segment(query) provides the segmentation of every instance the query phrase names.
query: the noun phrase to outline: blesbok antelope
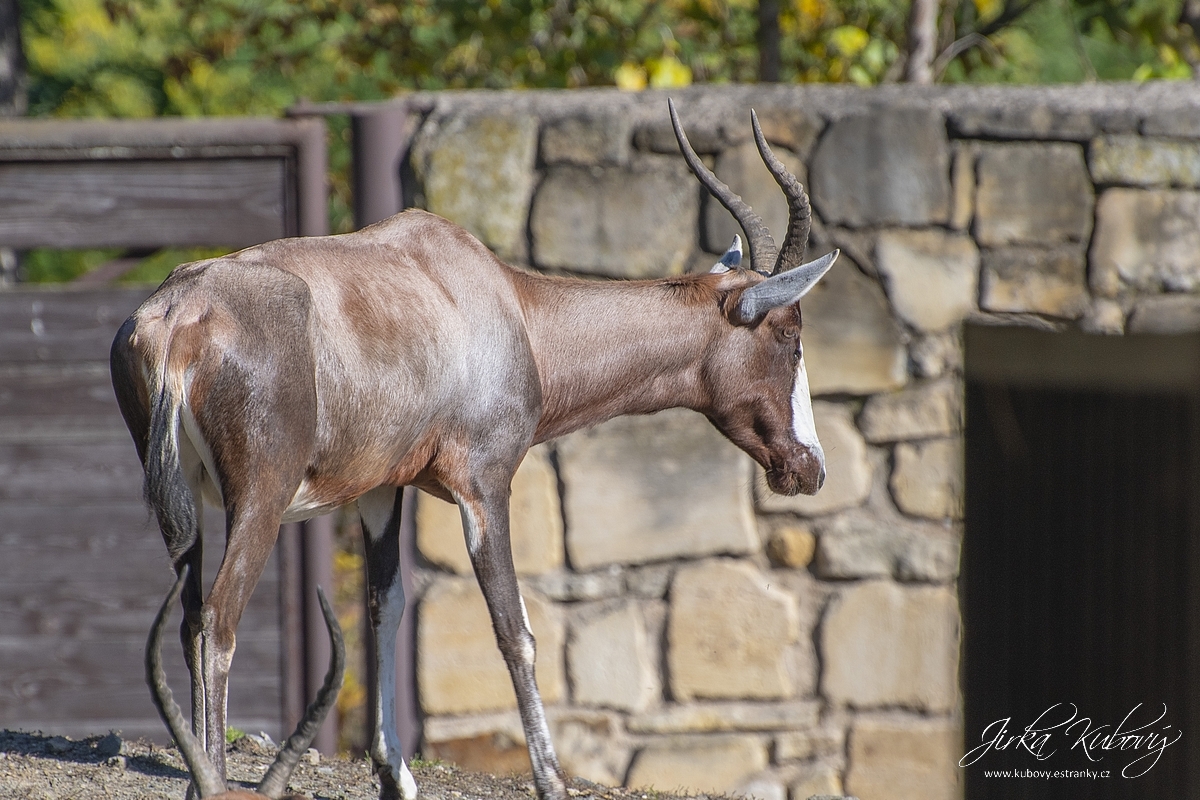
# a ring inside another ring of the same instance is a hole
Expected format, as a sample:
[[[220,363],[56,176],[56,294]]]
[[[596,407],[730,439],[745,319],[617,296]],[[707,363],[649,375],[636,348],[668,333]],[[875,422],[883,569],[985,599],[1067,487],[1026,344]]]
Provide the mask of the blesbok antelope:
[[[561,800],[567,795],[534,677],[535,646],[516,581],[509,541],[509,490],[514,471],[531,445],[616,417],[684,406],[699,412],[765,468],[769,487],[782,494],[815,493],[824,480],[824,458],[814,426],[801,343],[799,300],[832,265],[837,252],[803,265],[811,217],[808,195],[770,150],[752,112],[753,132],[762,157],[787,197],[790,213],[786,238],[780,250],[757,214],[707,169],[692,150],[672,104],[670,114],[683,155],[700,182],[733,213],[746,235],[752,269],[742,269],[739,238],[711,272],[656,280],[603,282],[549,277],[509,267],[463,229],[445,219],[414,209],[348,235],[268,242],[228,256],[180,266],[123,325],[113,344],[111,365],[118,400],[145,469],[145,491],[177,570],[191,566],[182,596],[185,618],[181,633],[192,678],[193,726],[222,775],[227,686],[237,624],[274,544],[281,521],[300,520],[356,501],[363,525],[378,684],[373,691],[376,725],[370,750],[385,798],[413,798],[417,790],[399,749],[395,726],[394,645],[404,603],[399,571],[400,486],[413,485],[459,505],[470,555],[515,691],[539,797]],[[227,548],[207,600],[201,600],[201,497],[227,510]]]
[[[186,564],[180,571],[174,584],[153,622],[145,653],[146,678],[156,707],[175,741],[191,776],[198,797],[207,800],[304,800],[300,795],[283,795],[291,775],[300,759],[312,742],[322,722],[335,703],[343,678],[345,663],[345,648],[340,626],[323,592],[318,586],[318,597],[332,646],[330,665],[322,686],[290,737],[286,740],[255,791],[241,789],[227,790],[224,777],[208,758],[204,745],[188,727],[167,683],[162,663],[161,644],[170,608],[180,596],[188,571]]]

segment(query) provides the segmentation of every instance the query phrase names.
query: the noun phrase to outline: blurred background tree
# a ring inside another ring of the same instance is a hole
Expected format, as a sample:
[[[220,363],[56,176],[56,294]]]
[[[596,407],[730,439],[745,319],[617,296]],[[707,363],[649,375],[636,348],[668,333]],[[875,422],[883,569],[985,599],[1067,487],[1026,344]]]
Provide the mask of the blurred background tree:
[[[690,84],[764,81],[880,83],[893,81],[1034,83],[1191,77],[1200,61],[1196,30],[1200,25],[1200,0],[757,0],[4,0],[0,0],[0,106],[5,102],[5,63],[20,64],[19,40],[24,47],[26,102],[10,100],[9,110],[27,105],[29,115],[123,117],[279,114],[302,97],[316,101],[378,100],[419,89],[618,86],[629,90]],[[331,222],[334,231],[350,230],[348,120],[333,116],[331,125]],[[28,279],[63,280],[82,273],[111,255],[30,253],[23,259]],[[151,280],[191,253],[161,255],[131,277]]]
[[[29,113],[71,116],[128,116],[278,113],[302,96],[315,100],[374,100],[412,89],[677,85],[690,82],[823,81],[871,84],[904,78],[910,6],[888,0],[531,0],[300,0],[20,0],[21,22],[28,65]],[[933,80],[949,82],[1047,82],[1191,77],[1197,59],[1195,34],[1188,21],[1200,17],[1195,0],[916,0],[932,8],[936,25],[929,57]]]

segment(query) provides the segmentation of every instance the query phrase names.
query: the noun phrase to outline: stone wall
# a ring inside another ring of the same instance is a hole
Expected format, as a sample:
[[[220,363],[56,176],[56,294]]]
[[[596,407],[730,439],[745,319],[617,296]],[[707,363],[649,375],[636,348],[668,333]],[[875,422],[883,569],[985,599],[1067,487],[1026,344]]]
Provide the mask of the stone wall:
[[[839,264],[804,301],[806,351],[818,430],[828,457],[828,482],[816,497],[774,497],[752,463],[697,415],[683,410],[617,420],[534,449],[513,485],[514,556],[538,646],[538,675],[559,753],[567,771],[602,783],[742,792],[772,800],[846,791],[865,800],[958,798],[962,747],[957,579],[963,499],[961,329],[967,318],[1112,333],[1200,328],[1200,88],[1177,83],[1029,89],[774,87],[695,88],[674,93],[692,141],[721,178],[752,203],[780,237],[787,208],[754,152],[747,113],[754,106],[775,149],[810,188],[816,216],[811,254],[842,247]],[[549,272],[611,278],[669,275],[708,268],[736,231],[727,213],[702,193],[677,152],[662,93],[583,92],[421,94],[409,98],[417,131],[406,167],[409,201],[458,221],[509,261]],[[423,495],[418,508],[418,677],[426,754],[489,769],[527,768],[511,689],[468,563],[455,508]]]

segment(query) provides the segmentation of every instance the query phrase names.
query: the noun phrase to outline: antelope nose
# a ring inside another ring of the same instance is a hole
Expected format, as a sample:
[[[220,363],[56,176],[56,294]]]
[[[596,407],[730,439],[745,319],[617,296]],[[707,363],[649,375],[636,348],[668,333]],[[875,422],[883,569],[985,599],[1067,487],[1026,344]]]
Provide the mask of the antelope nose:
[[[817,481],[817,488],[818,490],[822,487],[826,477],[826,470],[824,465],[821,465]]]

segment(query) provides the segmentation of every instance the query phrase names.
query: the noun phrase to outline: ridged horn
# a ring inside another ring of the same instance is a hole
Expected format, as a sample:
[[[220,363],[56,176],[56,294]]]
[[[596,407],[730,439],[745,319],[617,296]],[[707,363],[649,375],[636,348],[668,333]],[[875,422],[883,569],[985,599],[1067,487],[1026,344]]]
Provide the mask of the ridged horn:
[[[771,274],[776,274],[794,269],[802,264],[805,256],[811,227],[811,207],[808,195],[798,180],[772,152],[764,136],[756,113],[752,109],[751,116],[755,142],[761,157],[787,198],[789,212],[788,229]]]
[[[146,676],[156,708],[177,744],[202,799],[226,792],[226,788],[216,768],[209,759],[203,745],[187,725],[167,683],[161,660],[161,644],[170,606],[178,600],[189,569],[185,564],[155,618],[147,644],[145,659]],[[326,716],[336,702],[345,670],[345,648],[342,632],[332,609],[323,591],[318,587],[318,597],[324,619],[332,643],[330,664],[322,686],[313,702],[309,705],[296,729],[283,745],[259,786],[258,793],[273,800],[281,797],[300,758],[310,746]]]
[[[275,760],[268,769],[259,787],[259,792],[270,798],[277,798],[285,791],[288,781],[300,758],[308,749],[328,713],[335,704],[343,679],[346,658],[343,635],[335,615],[322,589],[318,585],[317,592],[325,624],[332,643],[330,664],[320,689],[293,733],[283,745]]]
[[[168,616],[169,607],[179,599],[189,568],[186,564],[179,574],[173,586],[153,622],[145,653],[146,680],[150,687],[153,701],[162,719],[175,741],[192,777],[200,798],[208,797],[224,792],[226,787],[218,771],[209,759],[202,744],[185,721],[168,685],[161,659],[161,643]]]
[[[758,214],[723,182],[706,167],[695,152],[685,134],[672,99],[668,99],[669,111],[675,135],[682,153],[691,171],[701,183],[734,217],[746,235],[751,268],[765,272],[771,262],[777,262],[778,252],[771,234]]]

